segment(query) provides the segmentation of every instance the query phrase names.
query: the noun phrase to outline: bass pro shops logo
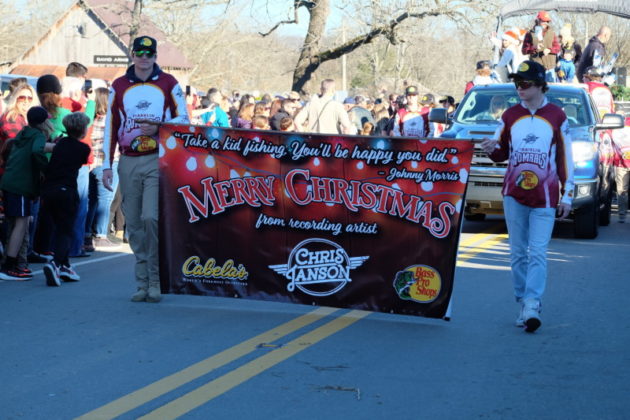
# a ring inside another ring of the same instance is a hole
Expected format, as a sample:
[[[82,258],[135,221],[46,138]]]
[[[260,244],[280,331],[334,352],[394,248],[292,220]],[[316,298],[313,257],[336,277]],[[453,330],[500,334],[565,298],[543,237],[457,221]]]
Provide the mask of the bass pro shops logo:
[[[312,238],[301,242],[291,251],[287,264],[271,265],[270,268],[290,281],[286,288],[291,293],[297,288],[306,294],[319,297],[332,295],[340,290],[350,281],[350,270],[360,267],[370,256],[350,257],[342,247],[331,241],[319,238]]]

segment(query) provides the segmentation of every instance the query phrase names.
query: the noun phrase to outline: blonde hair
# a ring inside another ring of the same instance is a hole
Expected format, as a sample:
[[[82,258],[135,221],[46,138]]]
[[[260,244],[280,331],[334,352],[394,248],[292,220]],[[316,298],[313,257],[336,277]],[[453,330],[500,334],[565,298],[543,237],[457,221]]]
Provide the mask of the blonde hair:
[[[254,115],[254,109],[255,105],[250,103],[245,103],[240,109],[238,113],[238,117],[248,121],[251,121]]]
[[[39,106],[39,101],[35,91],[33,87],[27,84],[20,84],[13,92],[9,97],[7,101],[6,116],[7,121],[11,122],[15,122],[19,114],[26,118],[26,114],[22,115],[18,110],[17,105],[17,98],[22,95],[19,94],[24,90],[28,90],[31,94],[33,101],[31,102],[31,106]]]

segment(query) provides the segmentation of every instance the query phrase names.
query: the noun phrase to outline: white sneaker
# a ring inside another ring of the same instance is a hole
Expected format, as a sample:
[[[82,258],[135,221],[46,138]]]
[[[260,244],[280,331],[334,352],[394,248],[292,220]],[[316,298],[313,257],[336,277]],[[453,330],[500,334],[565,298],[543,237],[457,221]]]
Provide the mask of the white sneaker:
[[[59,274],[59,270],[53,260],[43,266],[43,270],[47,281],[47,285],[55,287],[61,286],[61,282]]]
[[[540,313],[541,311],[541,306],[539,301],[535,299],[528,299],[524,301],[522,314],[524,322],[525,330],[527,332],[533,332],[537,330],[541,325]]]
[[[74,270],[71,266],[64,266],[62,265],[59,269],[59,275],[62,280],[67,281],[80,281],[80,277]]]

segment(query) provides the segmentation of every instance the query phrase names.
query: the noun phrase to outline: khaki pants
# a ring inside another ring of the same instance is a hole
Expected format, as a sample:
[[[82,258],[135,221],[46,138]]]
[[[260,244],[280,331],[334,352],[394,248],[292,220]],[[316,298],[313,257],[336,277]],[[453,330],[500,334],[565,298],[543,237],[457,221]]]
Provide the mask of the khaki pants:
[[[628,191],[630,180],[630,169],[621,167],[615,167],[615,179],[617,191],[618,201],[618,210],[620,219],[625,219],[626,213],[628,209]]]
[[[138,287],[145,290],[150,286],[159,287],[158,234],[158,200],[159,188],[158,153],[148,155],[138,156],[121,156],[118,167],[119,181],[122,198],[122,205],[130,246],[136,258],[135,274]]]

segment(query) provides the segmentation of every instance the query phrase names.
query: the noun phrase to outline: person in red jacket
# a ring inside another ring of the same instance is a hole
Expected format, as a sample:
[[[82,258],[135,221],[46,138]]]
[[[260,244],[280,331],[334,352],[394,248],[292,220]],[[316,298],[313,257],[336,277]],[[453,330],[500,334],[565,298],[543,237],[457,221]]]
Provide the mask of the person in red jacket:
[[[534,26],[525,36],[522,47],[522,53],[527,56],[532,60],[544,66],[546,73],[545,77],[547,82],[557,82],[557,78],[555,70],[557,62],[557,56],[561,50],[561,46],[555,33],[551,26],[551,18],[548,12],[544,11],[540,11],[537,15]]]
[[[521,308],[516,325],[525,327],[525,331],[532,332],[541,326],[540,311],[547,275],[546,253],[553,229],[556,213],[563,219],[570,214],[574,187],[572,149],[567,117],[561,108],[549,102],[545,96],[547,85],[545,78],[545,68],[539,63],[528,60],[520,64],[517,72],[509,75],[514,81],[521,103],[511,107],[502,114],[495,140],[485,139],[480,145],[494,162],[509,161],[502,191],[504,198],[504,213],[509,235],[512,275],[515,297]]]

